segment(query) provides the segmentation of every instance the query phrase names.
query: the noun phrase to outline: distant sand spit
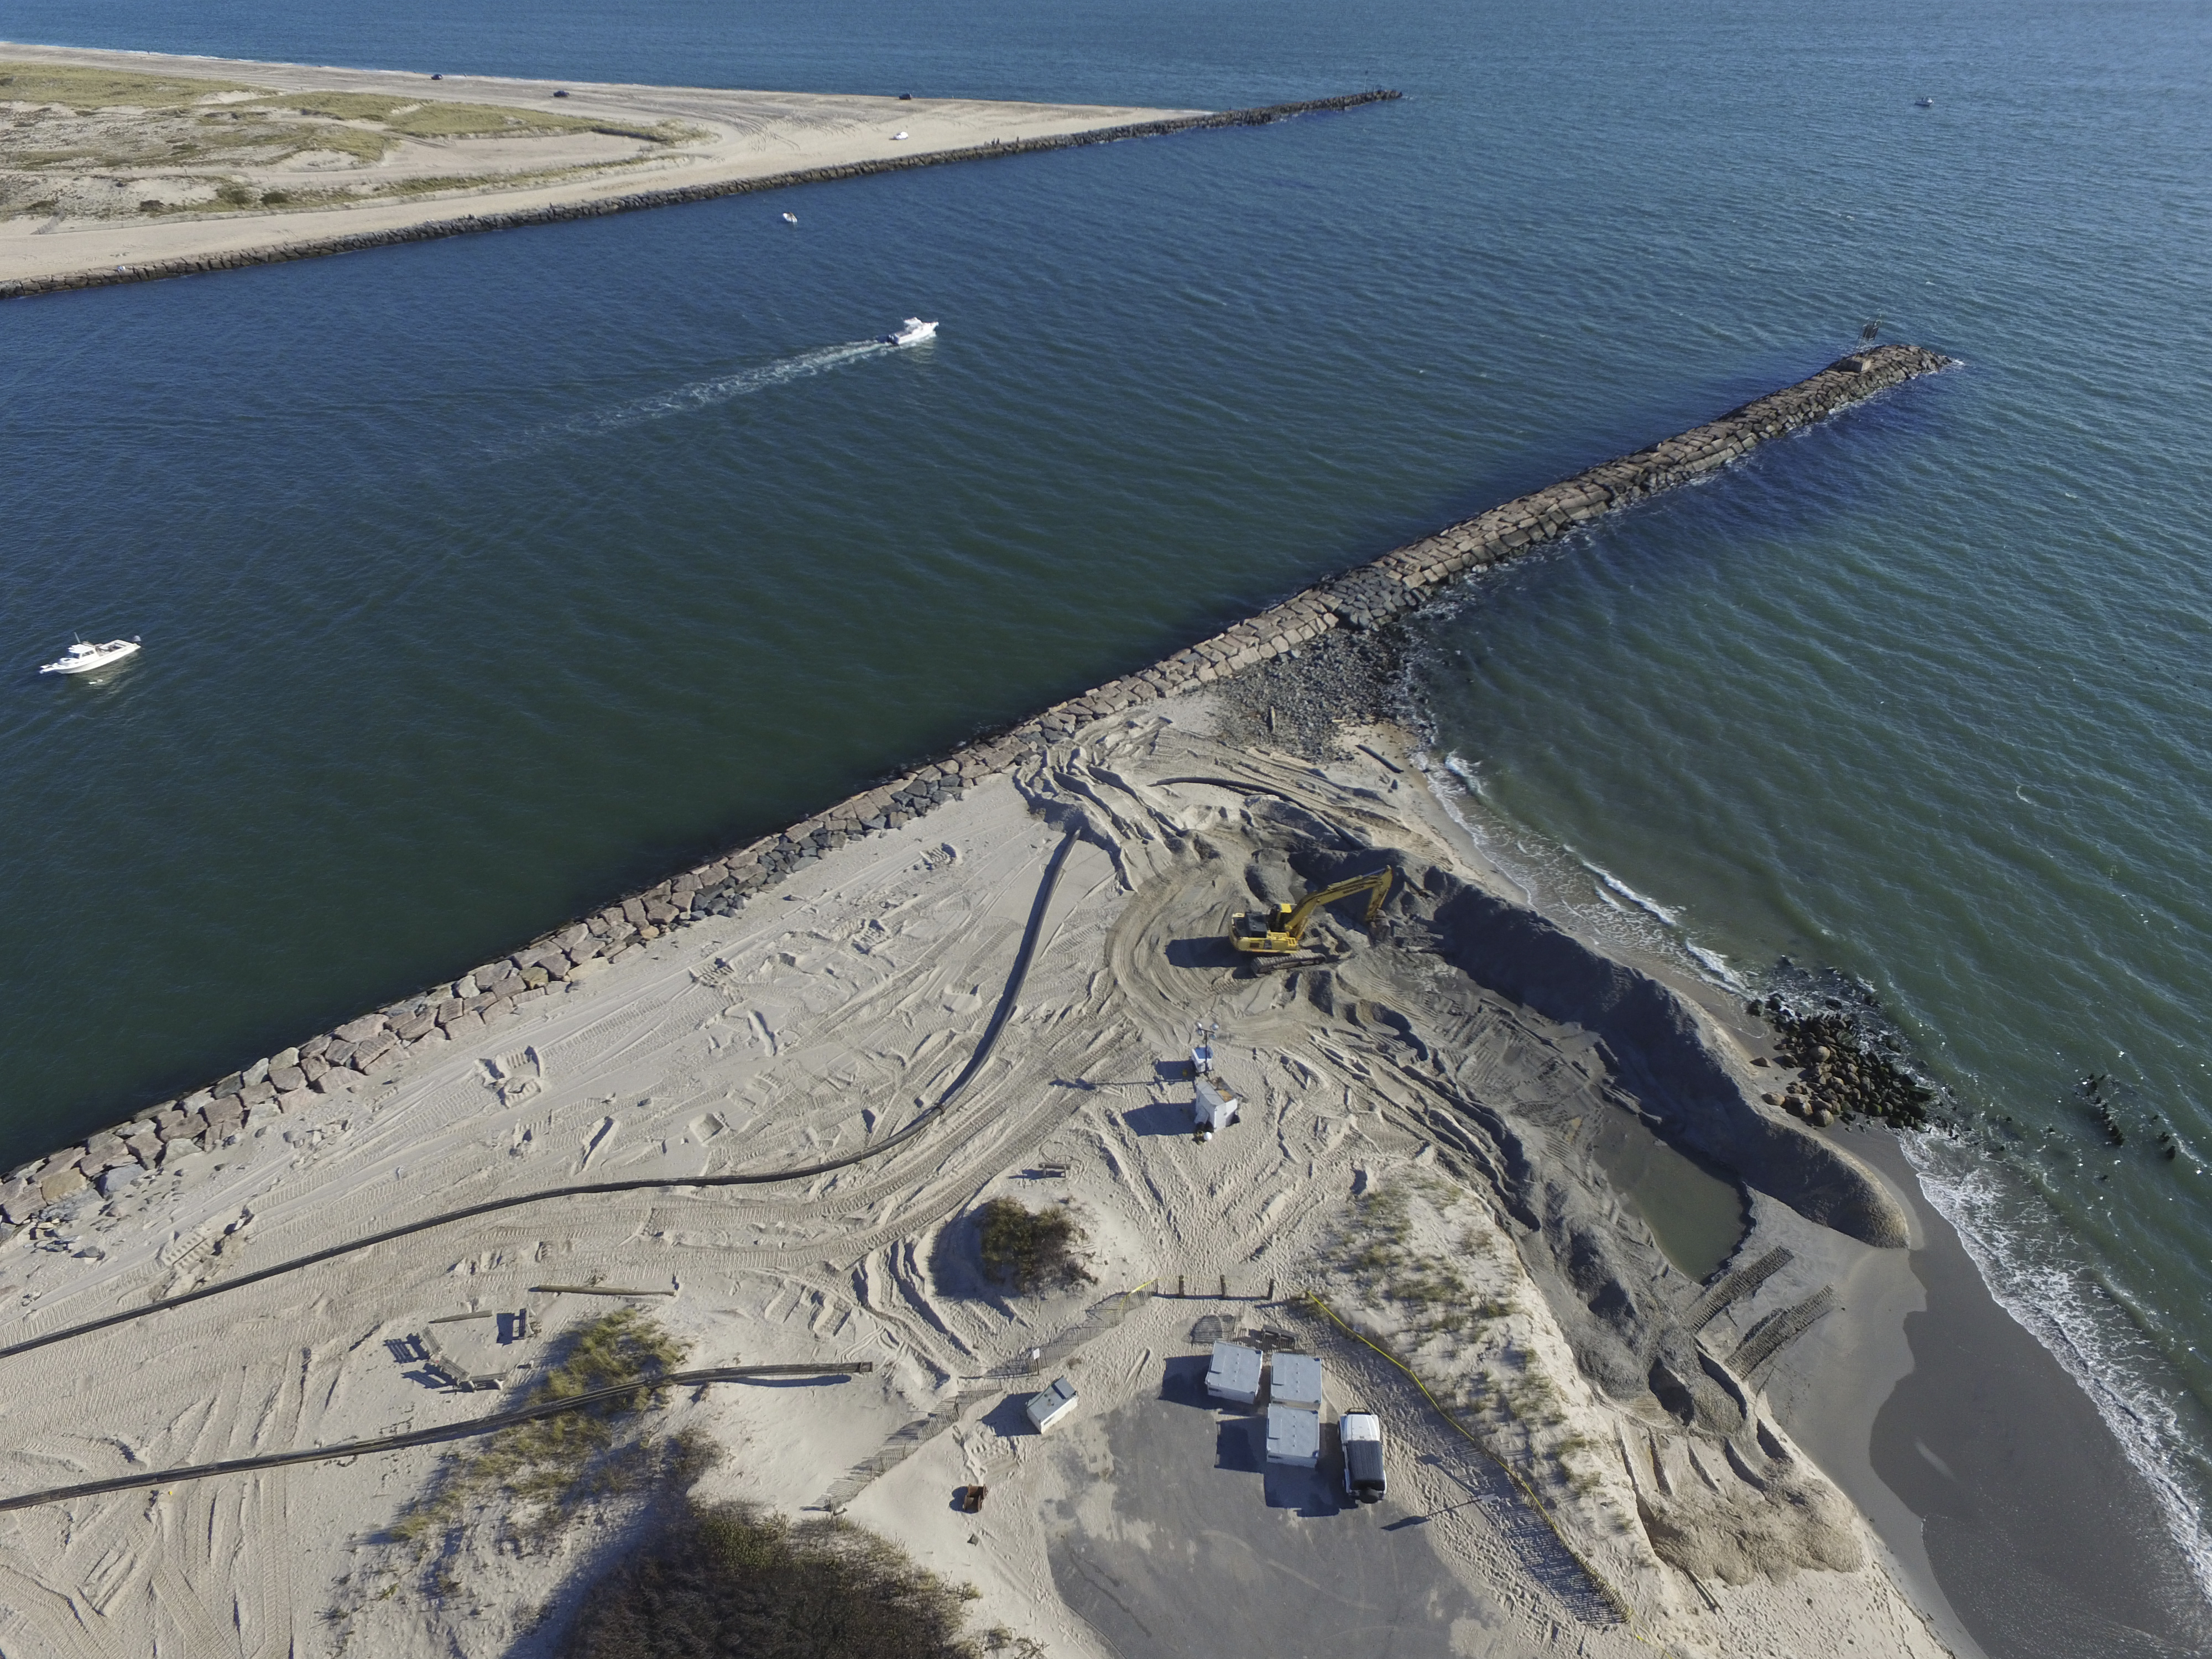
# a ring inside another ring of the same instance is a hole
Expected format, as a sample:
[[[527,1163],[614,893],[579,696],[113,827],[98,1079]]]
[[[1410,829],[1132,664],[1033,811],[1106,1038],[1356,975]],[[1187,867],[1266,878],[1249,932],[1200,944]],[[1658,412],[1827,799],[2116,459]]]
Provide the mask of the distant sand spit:
[[[0,74],[16,71],[0,100],[15,115],[0,146],[0,297],[176,276],[610,213],[920,166],[1273,119],[1396,96],[1366,93],[1247,111],[1215,112],[459,77],[0,44]]]

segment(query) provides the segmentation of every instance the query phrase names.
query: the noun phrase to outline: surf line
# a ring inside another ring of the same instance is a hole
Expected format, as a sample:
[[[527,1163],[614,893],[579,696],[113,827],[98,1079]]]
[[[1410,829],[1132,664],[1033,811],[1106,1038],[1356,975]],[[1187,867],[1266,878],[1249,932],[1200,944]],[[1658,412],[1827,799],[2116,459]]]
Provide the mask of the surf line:
[[[966,1066],[939,1099],[902,1128],[872,1147],[836,1159],[791,1170],[686,1177],[645,1178],[574,1184],[489,1200],[418,1219],[176,1296],[35,1336],[0,1348],[0,1360],[124,1324],[453,1222],[528,1205],[567,1197],[690,1188],[742,1187],[781,1183],[843,1170],[886,1154],[939,1121],[987,1063],[1014,1010],[1041,939],[1048,911],[1079,831],[1071,827],[1053,853],[1042,880],[1000,1001]]]

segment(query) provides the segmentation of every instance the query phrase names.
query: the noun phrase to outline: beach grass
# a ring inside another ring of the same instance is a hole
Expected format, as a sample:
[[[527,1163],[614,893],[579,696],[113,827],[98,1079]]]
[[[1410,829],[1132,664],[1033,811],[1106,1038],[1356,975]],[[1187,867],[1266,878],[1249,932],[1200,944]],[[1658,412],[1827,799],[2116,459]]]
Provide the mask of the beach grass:
[[[0,101],[64,106],[80,112],[126,106],[151,110],[179,109],[225,92],[258,92],[264,90],[241,82],[139,74],[100,68],[0,61]]]
[[[595,134],[662,149],[712,136],[684,121],[629,122],[500,105],[355,92],[280,92],[245,83],[71,66],[0,62],[0,104],[19,106],[13,120],[0,119],[0,218],[48,209],[90,218],[222,215],[311,199],[317,205],[542,184],[635,164],[652,152],[512,171],[458,171],[428,179],[403,178],[343,194],[301,188],[255,173],[321,151],[349,161],[332,171],[360,179],[406,143],[459,146],[495,138],[552,141]],[[151,204],[139,196],[110,201],[87,185],[154,184]],[[78,174],[59,198],[35,174]],[[179,184],[198,188],[174,200]]]
[[[404,1510],[391,1529],[392,1537],[423,1553],[451,1534],[478,1506],[495,1500],[507,1503],[515,1529],[542,1531],[567,1517],[581,1501],[633,1485],[642,1470],[628,1466],[641,1460],[611,1458],[620,1422],[665,1396],[653,1379],[681,1366],[686,1351],[647,1314],[625,1307],[586,1322],[565,1334],[555,1346],[556,1358],[525,1403],[550,1401],[635,1382],[635,1392],[594,1407],[566,1412],[498,1431],[474,1451],[448,1455],[426,1492]]]

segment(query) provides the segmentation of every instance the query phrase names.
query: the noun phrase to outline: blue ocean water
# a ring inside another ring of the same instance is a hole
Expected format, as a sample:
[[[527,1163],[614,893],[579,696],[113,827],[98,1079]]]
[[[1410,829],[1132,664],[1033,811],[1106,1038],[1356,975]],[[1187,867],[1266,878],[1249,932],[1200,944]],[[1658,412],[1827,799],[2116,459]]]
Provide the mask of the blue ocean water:
[[[1781,954],[1858,974],[1880,991],[1976,1123],[1917,1152],[2007,1303],[2094,1387],[2205,1561],[2212,1228],[2207,736],[2212,302],[2212,12],[2201,3],[1682,4],[1206,3],[442,7],[379,0],[325,15],[261,1],[57,0],[9,7],[0,33],[22,40],[417,70],[1228,107],[1389,83],[1403,103],[1266,128],[1086,149],[0,307],[0,1158],[9,1162],[489,955],[705,850],[787,820],[886,767],[1142,663],[1340,566],[1800,378],[1872,319],[1963,362],[1467,592],[1426,623],[1416,676],[1437,748],[1475,782],[1469,812],[1504,858],[1598,921],[1748,976]],[[103,686],[52,684],[28,672],[77,631],[144,635],[143,659]],[[893,356],[859,344],[909,312],[945,319],[937,346]]]

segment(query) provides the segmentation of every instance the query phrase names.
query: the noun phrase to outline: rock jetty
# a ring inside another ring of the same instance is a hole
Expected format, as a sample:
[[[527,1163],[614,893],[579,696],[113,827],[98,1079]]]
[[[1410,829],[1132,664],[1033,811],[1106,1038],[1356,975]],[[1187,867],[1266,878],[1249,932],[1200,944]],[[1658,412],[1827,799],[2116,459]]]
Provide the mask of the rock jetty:
[[[1337,629],[1370,631],[1388,626],[1462,574],[1498,564],[1643,498],[1713,471],[1758,446],[1905,380],[1944,368],[1951,360],[1913,345],[1896,344],[1850,355],[1801,381],[1679,435],[1491,510],[1317,585],[1158,663],[1060,703],[1007,732],[967,746],[563,927],[505,957],[258,1060],[192,1093],[15,1170],[0,1182],[0,1218],[19,1225],[94,1187],[108,1197],[181,1157],[223,1145],[251,1128],[380,1076],[416,1047],[474,1034],[667,932],[709,915],[728,915],[797,869],[856,839],[902,827],[1093,721],[1231,677]],[[1902,1094],[1901,1079],[1875,1075],[1873,1055],[1833,1064],[1818,1052],[1826,1027],[1784,1033],[1803,1037],[1819,1085],[1806,1091],[1817,1103],[1908,1120],[1918,1099]]]

